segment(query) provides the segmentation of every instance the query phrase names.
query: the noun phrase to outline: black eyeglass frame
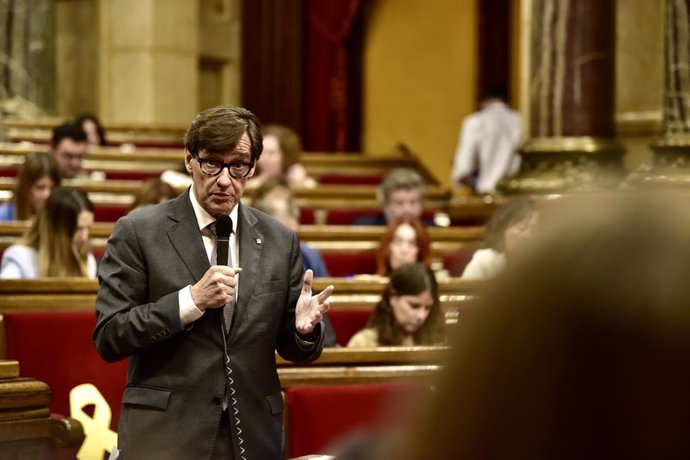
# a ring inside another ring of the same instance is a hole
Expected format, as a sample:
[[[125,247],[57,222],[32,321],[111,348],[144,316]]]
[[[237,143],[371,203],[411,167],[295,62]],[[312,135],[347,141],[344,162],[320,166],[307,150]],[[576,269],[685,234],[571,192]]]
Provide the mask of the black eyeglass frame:
[[[237,179],[241,179],[249,175],[255,166],[255,162],[246,162],[236,161],[231,163],[227,163],[212,159],[204,159],[199,157],[198,154],[192,154],[193,158],[197,160],[200,166],[200,169],[203,174],[214,177],[220,175],[226,167],[231,177]],[[208,164],[210,163],[214,163],[220,166],[220,168],[217,173],[213,174],[208,172],[204,170],[204,164]],[[242,165],[244,167],[248,167],[247,171],[242,175],[238,176],[233,173],[232,166]]]

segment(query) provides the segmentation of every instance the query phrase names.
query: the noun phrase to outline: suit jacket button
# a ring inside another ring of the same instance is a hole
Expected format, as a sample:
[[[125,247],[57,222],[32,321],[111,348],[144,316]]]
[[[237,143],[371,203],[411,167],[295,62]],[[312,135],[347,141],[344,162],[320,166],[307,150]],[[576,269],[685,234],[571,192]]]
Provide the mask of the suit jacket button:
[[[222,403],[222,399],[218,396],[214,396],[212,399],[213,406],[214,405],[220,405]]]

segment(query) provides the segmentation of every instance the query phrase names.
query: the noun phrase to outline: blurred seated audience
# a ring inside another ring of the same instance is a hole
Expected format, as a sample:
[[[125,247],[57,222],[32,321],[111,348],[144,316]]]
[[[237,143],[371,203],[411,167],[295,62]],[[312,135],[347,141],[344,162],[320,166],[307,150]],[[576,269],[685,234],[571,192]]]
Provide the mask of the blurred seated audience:
[[[61,179],[57,164],[51,154],[40,152],[33,152],[28,154],[19,169],[13,193],[11,200],[0,205],[0,221],[30,220],[40,211],[54,188],[60,186]]]
[[[688,390],[690,386],[690,283],[686,282],[690,267],[690,217],[687,192],[649,196],[649,190],[619,196],[560,198],[557,207],[541,206],[538,234],[503,273],[489,283],[473,313],[463,321],[451,343],[451,352],[431,404],[400,438],[399,448],[379,457],[406,460],[435,459],[613,459],[690,458],[690,401]]]
[[[295,199],[292,191],[285,180],[281,178],[274,177],[261,184],[258,189],[254,192],[252,199],[252,206],[275,218],[287,227],[296,232],[299,230],[299,222],[300,210]],[[314,248],[303,242],[300,242],[300,247],[303,259],[305,270],[310,269],[314,272],[314,277],[326,277],[330,276],[326,265],[318,249]]]
[[[79,114],[75,119],[75,124],[81,127],[84,132],[85,132],[88,144],[94,146],[105,146],[106,144],[105,131],[98,118],[92,114]]]
[[[377,268],[377,275],[388,276],[396,269],[405,264],[416,262],[421,262],[430,267],[431,255],[430,237],[423,223],[417,219],[405,220],[399,219],[392,222],[382,237],[376,254]]]
[[[299,219],[300,211],[292,192],[285,180],[275,176],[262,183],[252,196],[252,206],[274,218],[296,233],[299,227]],[[311,269],[316,277],[326,277],[330,276],[325,263],[319,251],[305,243],[300,241],[300,249],[303,260],[304,271]],[[337,346],[336,335],[327,313],[324,317],[325,334],[324,345],[328,347]]]
[[[68,187],[58,187],[51,194],[31,226],[18,242],[5,250],[0,263],[0,278],[28,279],[46,277],[96,277],[96,261],[89,247],[89,231],[94,221],[93,206],[84,192],[76,188]]]
[[[383,291],[382,296],[365,328],[354,335],[348,343],[347,347],[409,346],[420,345],[436,345],[443,344],[445,339],[445,319],[441,309],[437,282],[431,269],[422,263],[413,263],[401,266],[391,274],[389,282]]]
[[[422,219],[426,194],[426,184],[423,178],[417,171],[407,168],[398,168],[387,173],[378,189],[377,197],[382,206],[382,212],[374,216],[366,215],[357,217],[353,222],[354,225],[371,225],[378,226],[387,225],[398,219],[408,220],[415,219]],[[424,222],[428,225],[433,225],[433,222]]]
[[[80,126],[73,122],[66,122],[54,128],[51,141],[51,152],[58,166],[62,178],[73,179],[85,176],[82,166],[83,161],[86,156],[88,147],[86,134]]]
[[[191,176],[187,169],[184,161],[180,161],[177,169],[171,169],[163,171],[160,176],[160,179],[164,182],[168,184],[180,194],[192,185],[193,181]]]
[[[306,169],[301,162],[302,144],[298,135],[291,129],[286,126],[274,124],[267,124],[262,127],[263,143],[263,152],[257,161],[255,173],[248,183],[249,187],[257,186],[269,179],[276,177],[283,178],[291,188],[300,187],[306,187],[311,188],[316,187],[317,183],[314,179],[308,176]]]
[[[535,201],[528,197],[516,197],[500,207],[487,224],[485,243],[486,247],[475,251],[464,271],[461,278],[465,280],[485,280],[494,276],[505,268],[506,262],[516,250],[520,249],[531,236],[538,221],[538,214]]]
[[[136,209],[165,202],[166,201],[178,196],[178,193],[171,185],[159,178],[150,178],[143,181],[141,186],[135,195],[134,200],[130,208],[130,212]]]

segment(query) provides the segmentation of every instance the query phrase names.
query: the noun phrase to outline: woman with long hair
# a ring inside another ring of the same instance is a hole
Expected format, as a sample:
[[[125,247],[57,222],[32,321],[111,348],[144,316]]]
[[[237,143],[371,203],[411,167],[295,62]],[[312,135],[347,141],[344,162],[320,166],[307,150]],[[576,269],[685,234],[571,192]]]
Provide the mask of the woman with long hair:
[[[376,255],[377,265],[377,274],[383,276],[389,276],[393,270],[407,263],[422,262],[429,267],[431,258],[430,241],[428,233],[423,223],[417,219],[407,220],[398,219],[391,224],[382,238]]]
[[[24,162],[19,169],[12,199],[8,202],[0,205],[0,221],[21,220],[28,220],[33,218],[43,206],[54,188],[60,186],[61,180],[57,164],[50,154],[42,152],[32,152],[27,155]]]
[[[461,278],[467,280],[485,280],[495,276],[504,269],[506,262],[531,236],[538,222],[538,212],[536,202],[530,197],[518,197],[503,205],[492,218],[487,225],[485,241],[485,247],[474,252],[472,258],[464,270]]]
[[[381,301],[377,305],[365,328],[354,335],[348,343],[348,347],[406,346],[423,345],[436,345],[444,343],[444,333],[445,319],[441,309],[437,282],[431,269],[422,263],[414,263],[401,266],[392,273],[388,284],[384,290]]]
[[[83,129],[86,135],[88,144],[94,146],[106,146],[107,144],[105,136],[105,131],[98,118],[94,114],[81,114],[75,117],[75,124]]]
[[[80,277],[96,278],[96,261],[89,247],[89,230],[94,221],[93,205],[83,191],[70,187],[59,187],[52,192],[45,205],[27,231],[18,242],[5,250],[0,265],[0,278]]]
[[[318,183],[307,174],[305,167],[301,162],[302,144],[298,134],[287,126],[275,124],[267,124],[262,126],[263,144],[262,156],[257,161],[255,174],[250,182],[251,186],[259,185],[270,178],[279,177],[284,179],[291,188],[300,187],[314,188]]]

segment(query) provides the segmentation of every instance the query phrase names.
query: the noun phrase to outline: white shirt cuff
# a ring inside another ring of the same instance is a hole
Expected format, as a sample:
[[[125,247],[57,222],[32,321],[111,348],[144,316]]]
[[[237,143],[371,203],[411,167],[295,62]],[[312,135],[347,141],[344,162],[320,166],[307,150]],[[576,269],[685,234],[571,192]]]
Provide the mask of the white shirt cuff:
[[[178,300],[180,312],[180,316],[182,327],[184,328],[201,317],[205,313],[194,304],[191,293],[191,285],[189,285],[178,292]]]

